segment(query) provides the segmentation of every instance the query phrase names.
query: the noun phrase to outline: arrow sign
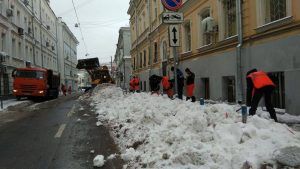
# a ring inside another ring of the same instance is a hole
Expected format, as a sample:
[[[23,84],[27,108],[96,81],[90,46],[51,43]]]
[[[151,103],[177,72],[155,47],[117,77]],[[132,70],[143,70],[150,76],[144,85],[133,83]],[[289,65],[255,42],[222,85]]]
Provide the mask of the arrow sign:
[[[179,32],[179,26],[177,25],[170,25],[169,28],[169,37],[170,47],[179,47],[180,45],[180,41],[179,37],[180,39]]]
[[[177,32],[178,32],[176,28],[175,27],[172,29],[173,35],[173,39],[171,40],[175,43],[173,44],[176,44],[178,40],[177,37]]]

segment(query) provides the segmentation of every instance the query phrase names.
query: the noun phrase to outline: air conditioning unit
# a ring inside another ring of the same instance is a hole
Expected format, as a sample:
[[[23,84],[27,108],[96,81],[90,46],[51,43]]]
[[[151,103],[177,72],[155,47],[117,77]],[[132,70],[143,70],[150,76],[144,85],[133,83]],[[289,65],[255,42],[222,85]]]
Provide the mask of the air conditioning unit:
[[[46,42],[46,46],[49,47],[50,45],[50,43],[48,42]]]
[[[6,12],[7,17],[12,17],[13,15],[13,9],[7,9]]]
[[[50,31],[50,26],[49,25],[46,26],[48,31],[49,29]]]
[[[23,0],[24,5],[27,6],[29,5],[29,1],[27,0]]]
[[[24,35],[24,29],[20,27],[18,29],[18,33],[20,36]]]
[[[214,18],[210,17],[208,17],[202,20],[202,29],[204,33],[209,33],[214,32],[214,29],[216,24]]]

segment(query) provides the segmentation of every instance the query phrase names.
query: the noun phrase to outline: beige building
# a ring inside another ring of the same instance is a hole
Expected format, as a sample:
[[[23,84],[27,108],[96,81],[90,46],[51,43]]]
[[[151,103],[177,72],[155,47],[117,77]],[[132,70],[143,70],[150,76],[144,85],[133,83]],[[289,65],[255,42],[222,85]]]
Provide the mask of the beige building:
[[[300,104],[297,98],[300,96],[300,91],[296,85],[300,85],[300,82],[296,76],[300,77],[300,58],[298,55],[300,49],[297,44],[300,42],[300,12],[297,7],[300,5],[300,1],[296,0],[254,0],[244,1],[240,4],[241,0],[186,0],[180,12],[184,13],[184,22],[181,26],[181,47],[177,48],[179,55],[179,67],[182,71],[188,66],[196,75],[196,94],[197,98],[202,97],[208,99],[236,102],[238,99],[245,98],[245,73],[252,68],[257,68],[269,72],[271,76],[277,85],[273,98],[273,103],[280,108],[287,108],[288,112],[295,113]],[[142,80],[141,86],[144,91],[148,89],[148,79],[149,75],[155,73],[159,75],[171,75],[168,70],[173,63],[173,56],[172,51],[169,47],[167,25],[163,24],[161,13],[165,11],[159,0],[150,0],[146,1],[138,0],[131,0],[128,13],[131,17],[130,22],[132,38],[132,62],[134,66],[134,73],[140,76]]]

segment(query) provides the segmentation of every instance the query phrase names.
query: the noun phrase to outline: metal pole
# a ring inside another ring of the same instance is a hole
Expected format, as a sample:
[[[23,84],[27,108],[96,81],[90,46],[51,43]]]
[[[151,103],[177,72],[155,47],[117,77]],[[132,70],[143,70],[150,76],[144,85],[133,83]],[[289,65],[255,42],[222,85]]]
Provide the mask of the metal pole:
[[[112,74],[112,55],[111,57],[111,76]]]
[[[2,63],[0,63],[1,65],[0,64],[1,68],[0,81],[0,97],[1,105],[1,109],[3,109],[3,101],[2,88],[2,79],[3,71],[3,67]]]
[[[124,70],[123,77],[123,91],[125,89],[126,91],[126,78],[125,65],[125,59],[123,55],[123,63],[124,67],[123,65]]]
[[[177,94],[178,94],[178,90],[177,89],[178,85],[177,81],[178,83],[177,75],[178,61],[178,59],[176,47],[173,47],[174,62],[174,84],[175,82],[174,87],[174,93]]]
[[[242,73],[243,75],[242,68],[242,51],[243,39],[242,22],[242,5],[241,0],[236,0],[237,9],[236,12],[237,18],[237,22],[238,44],[236,48],[237,48],[237,73],[237,94],[238,100],[244,100],[243,91],[243,84]]]

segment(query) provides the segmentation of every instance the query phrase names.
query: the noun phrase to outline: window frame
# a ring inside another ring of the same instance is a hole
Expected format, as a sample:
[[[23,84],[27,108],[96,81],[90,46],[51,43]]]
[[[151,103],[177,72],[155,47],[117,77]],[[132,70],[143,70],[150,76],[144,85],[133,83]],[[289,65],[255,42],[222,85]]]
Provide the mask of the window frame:
[[[256,7],[257,19],[256,17],[257,23],[257,28],[263,27],[269,25],[275,24],[279,22],[285,21],[287,19],[292,17],[292,0],[286,0],[286,16],[282,18],[273,21],[267,22],[266,21],[266,0],[256,0]]]

